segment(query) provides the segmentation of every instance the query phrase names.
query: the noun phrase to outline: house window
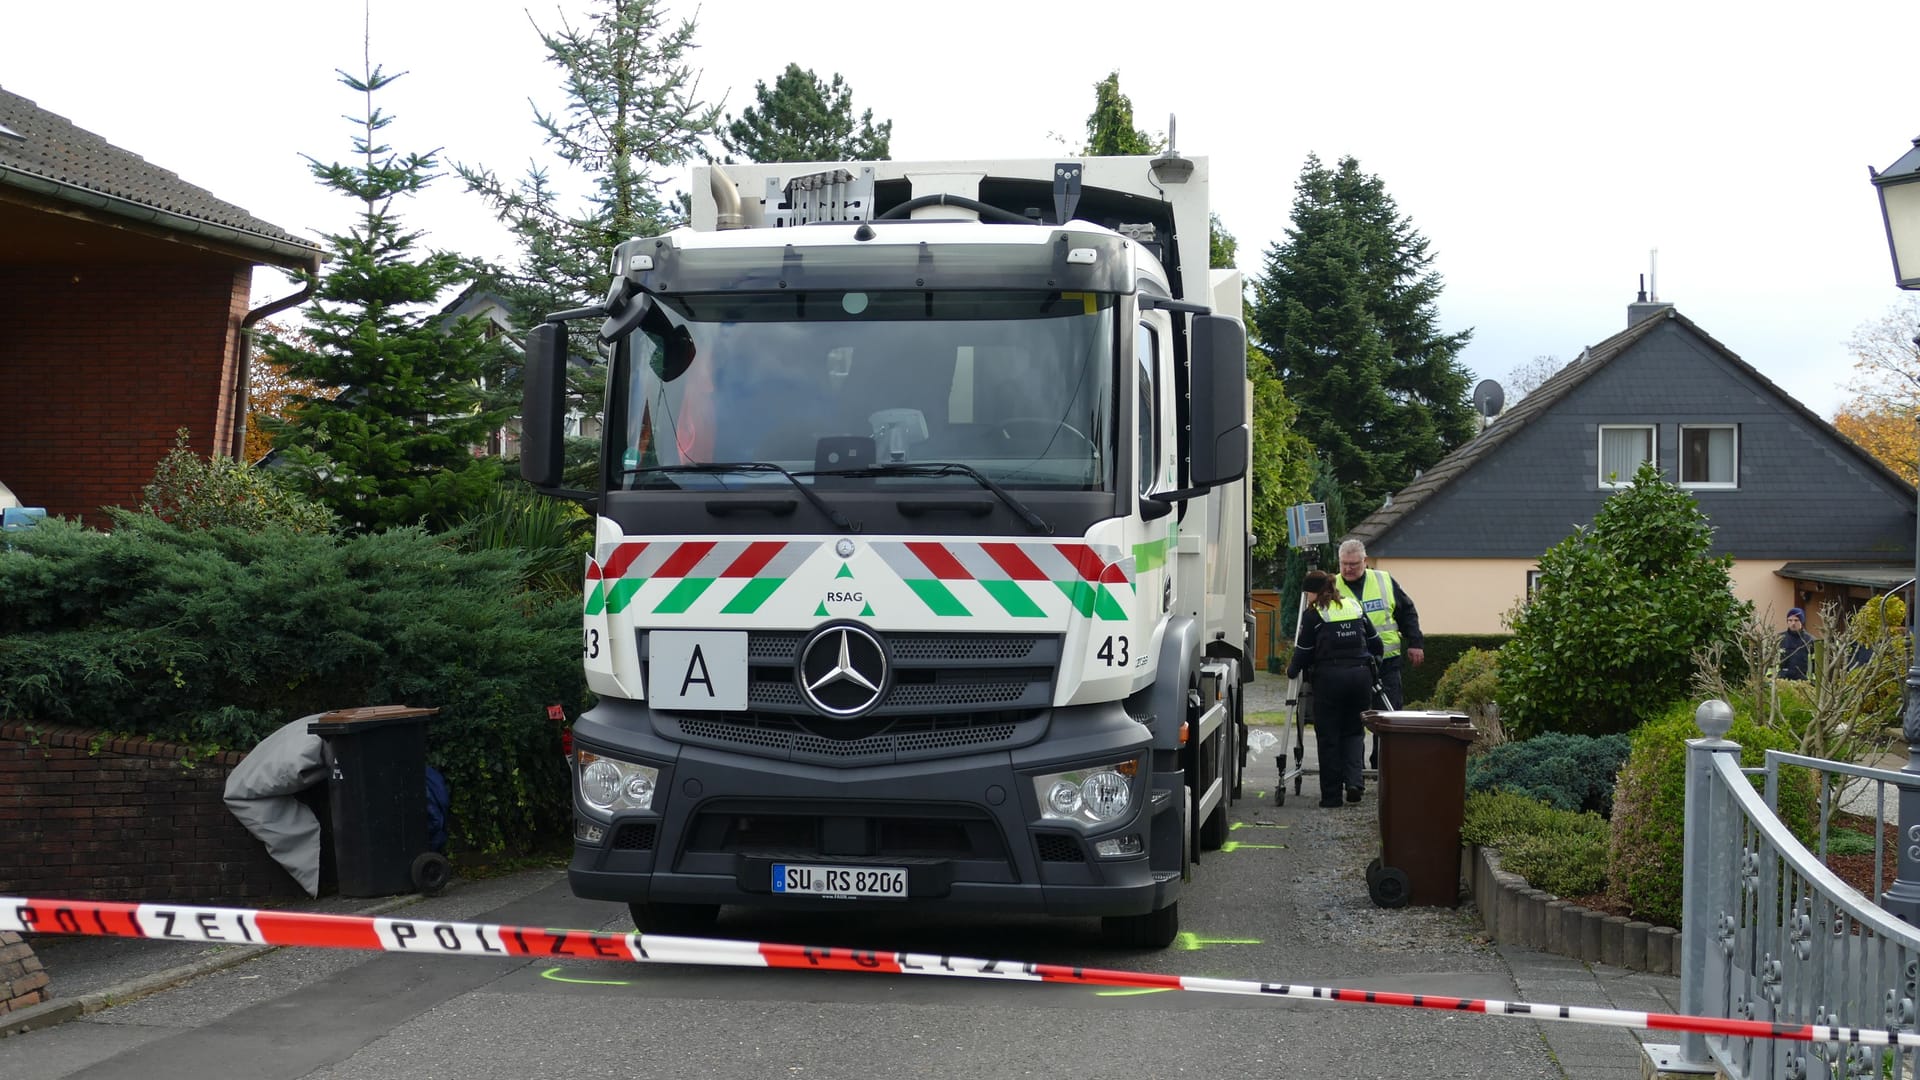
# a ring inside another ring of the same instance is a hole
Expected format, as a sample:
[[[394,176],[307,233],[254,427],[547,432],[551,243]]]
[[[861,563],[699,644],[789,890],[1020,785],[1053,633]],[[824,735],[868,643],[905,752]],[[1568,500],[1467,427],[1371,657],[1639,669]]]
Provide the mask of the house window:
[[[1529,601],[1534,598],[1540,586],[1542,578],[1542,572],[1537,569],[1531,569],[1526,572],[1526,579],[1525,598]]]
[[[1738,428],[1733,425],[1684,425],[1679,428],[1680,452],[1680,484],[1686,487],[1737,488]]]
[[[1599,429],[1599,486],[1603,488],[1628,486],[1641,463],[1655,461],[1656,439],[1655,428],[1650,425],[1602,425]]]

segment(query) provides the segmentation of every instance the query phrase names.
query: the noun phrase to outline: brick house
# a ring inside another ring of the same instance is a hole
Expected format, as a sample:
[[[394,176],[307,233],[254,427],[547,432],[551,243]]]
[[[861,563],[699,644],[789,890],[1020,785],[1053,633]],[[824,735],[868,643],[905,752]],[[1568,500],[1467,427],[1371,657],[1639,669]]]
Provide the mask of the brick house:
[[[1828,600],[1846,612],[1878,593],[1910,591],[1915,565],[1915,489],[1899,476],[1667,303],[1641,301],[1629,306],[1627,328],[1589,348],[1352,529],[1374,562],[1404,583],[1427,633],[1504,633],[1502,615],[1531,592],[1540,554],[1592,520],[1611,491],[1648,459],[1693,497],[1714,528],[1713,554],[1731,553],[1734,592],[1777,626],[1790,606],[1805,606],[1811,623]]]
[[[236,454],[244,434],[248,328],[269,315],[306,299],[305,290],[249,311],[254,267],[317,272],[323,250],[0,87],[0,479],[23,504],[100,524],[99,507],[136,504],[142,487],[183,426],[199,454]]]

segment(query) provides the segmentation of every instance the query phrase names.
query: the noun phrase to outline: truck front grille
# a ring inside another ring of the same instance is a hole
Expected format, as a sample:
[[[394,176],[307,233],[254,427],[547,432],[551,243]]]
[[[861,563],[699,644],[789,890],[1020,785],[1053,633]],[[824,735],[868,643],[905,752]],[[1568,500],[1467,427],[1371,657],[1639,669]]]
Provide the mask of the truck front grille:
[[[655,712],[655,727],[666,738],[764,756],[848,766],[1014,747],[1039,738],[1063,648],[1060,635],[1016,634],[902,633],[881,635],[893,664],[892,683],[877,706],[853,722],[819,715],[803,699],[795,676],[799,653],[809,634],[798,631],[751,631],[748,636],[748,709],[737,713]],[[639,632],[643,670],[649,663],[647,633]]]

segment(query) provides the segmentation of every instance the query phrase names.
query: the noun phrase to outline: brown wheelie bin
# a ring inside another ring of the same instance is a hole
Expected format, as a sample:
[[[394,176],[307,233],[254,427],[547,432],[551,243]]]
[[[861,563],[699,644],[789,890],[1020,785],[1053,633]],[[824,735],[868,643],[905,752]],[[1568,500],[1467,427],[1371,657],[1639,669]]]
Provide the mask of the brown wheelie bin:
[[[1458,712],[1370,711],[1363,714],[1364,725],[1379,736],[1379,813],[1382,855],[1367,868],[1368,895],[1378,907],[1458,906],[1460,878],[1460,836],[1464,811],[1466,751],[1476,734],[1467,716]]]

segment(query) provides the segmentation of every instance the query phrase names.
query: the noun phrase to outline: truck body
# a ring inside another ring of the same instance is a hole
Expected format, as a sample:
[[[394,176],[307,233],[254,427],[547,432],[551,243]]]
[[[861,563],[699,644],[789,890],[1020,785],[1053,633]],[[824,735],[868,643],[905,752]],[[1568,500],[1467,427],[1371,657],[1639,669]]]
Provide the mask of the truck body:
[[[522,474],[546,491],[559,489],[567,319],[598,319],[609,370],[596,491],[586,492],[596,527],[584,588],[583,664],[597,702],[573,726],[574,892],[629,903],[640,929],[698,930],[728,903],[803,910],[988,910],[1099,917],[1113,941],[1159,948],[1177,934],[1179,893],[1201,851],[1220,847],[1246,756],[1240,686],[1251,677],[1247,552],[1249,403],[1238,273],[1208,271],[1207,162],[1168,155],[1059,161],[813,163],[696,168],[692,226],[620,244],[605,304],[554,316],[528,336]]]

